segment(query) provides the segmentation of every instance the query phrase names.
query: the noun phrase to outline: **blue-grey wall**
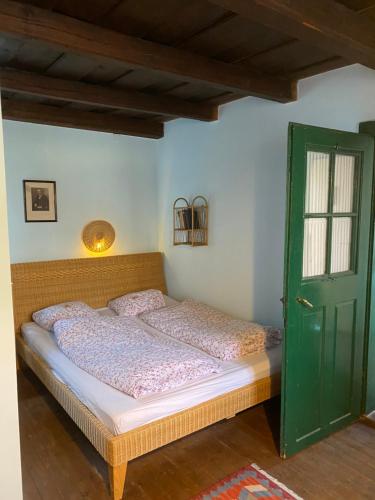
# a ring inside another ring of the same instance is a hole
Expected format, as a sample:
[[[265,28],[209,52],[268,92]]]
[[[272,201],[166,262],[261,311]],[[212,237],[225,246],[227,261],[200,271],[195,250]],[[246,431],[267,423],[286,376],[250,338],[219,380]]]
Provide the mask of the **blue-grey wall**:
[[[238,316],[278,325],[282,324],[282,310],[280,301],[283,291],[284,226],[286,194],[287,143],[288,123],[291,121],[350,131],[358,131],[358,122],[375,118],[375,72],[360,66],[353,66],[301,81],[299,87],[299,99],[296,103],[281,104],[253,98],[248,98],[223,106],[219,122],[203,123],[180,120],[168,124],[165,137],[159,145],[159,232],[160,248],[165,252],[168,288],[175,298],[191,296],[211,304]],[[194,248],[172,245],[172,204],[175,197],[202,194],[208,197],[210,207],[209,218],[209,247]]]
[[[102,133],[4,121],[4,134],[11,258],[12,262],[35,261],[90,256],[81,241],[81,231],[86,223],[95,219],[106,219],[115,227],[117,236],[114,245],[105,255],[158,250],[157,231],[156,155],[156,141]],[[57,201],[58,223],[25,223],[22,179],[55,180],[57,184]]]
[[[282,324],[282,312],[280,300],[282,296],[287,138],[288,123],[292,121],[357,132],[359,122],[375,119],[375,72],[360,66],[352,66],[302,81],[299,86],[299,99],[296,103],[280,104],[253,98],[244,99],[222,107],[219,121],[210,124],[177,119],[167,125],[165,139],[158,141],[4,121],[5,149],[11,253],[12,262],[88,256],[80,240],[81,229],[88,221],[98,218],[108,219],[116,227],[117,239],[109,254],[140,252],[160,249],[164,252],[169,293],[177,298],[194,297],[241,317],[278,325]],[[209,246],[201,248],[172,247],[172,203],[177,196],[207,195],[210,205]],[[58,223],[24,224],[22,183],[23,179],[49,179],[57,181]]]
[[[280,104],[253,98],[244,99],[221,107],[219,122],[207,123],[185,120],[176,120],[167,125],[166,137],[160,141],[5,121],[4,126],[11,255],[12,262],[84,256],[88,255],[80,239],[82,227],[89,221],[98,218],[108,219],[116,227],[117,239],[109,254],[139,252],[159,249],[165,252],[167,279],[170,293],[178,298],[189,296],[205,301],[241,317],[277,324],[282,323],[280,298],[282,293],[287,137],[288,121],[294,121],[346,130],[357,131],[358,122],[375,118],[375,72],[360,66],[353,66],[301,81],[298,102],[287,104]],[[210,205],[209,246],[204,248],[172,247],[172,204],[175,197],[202,194],[208,197]],[[57,181],[58,223],[24,223],[22,179],[49,179]]]

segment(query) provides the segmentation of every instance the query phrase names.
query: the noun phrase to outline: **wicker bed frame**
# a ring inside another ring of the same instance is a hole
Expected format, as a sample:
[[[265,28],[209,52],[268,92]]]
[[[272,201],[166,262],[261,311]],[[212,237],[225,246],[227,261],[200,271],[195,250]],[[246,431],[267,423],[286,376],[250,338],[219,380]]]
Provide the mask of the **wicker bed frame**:
[[[231,418],[237,413],[266,400],[280,392],[280,375],[268,377],[193,407],[119,435],[114,435],[87,409],[67,386],[58,380],[44,360],[29,348],[20,335],[20,326],[26,321],[30,321],[32,312],[46,306],[69,300],[82,300],[95,307],[104,307],[109,299],[125,293],[154,287],[166,293],[166,290],[161,253],[148,253],[101,258],[65,260],[19,264],[12,265],[13,294],[17,353],[39,378],[102,456],[108,465],[111,494],[113,500],[122,499],[128,461],[226,418]]]

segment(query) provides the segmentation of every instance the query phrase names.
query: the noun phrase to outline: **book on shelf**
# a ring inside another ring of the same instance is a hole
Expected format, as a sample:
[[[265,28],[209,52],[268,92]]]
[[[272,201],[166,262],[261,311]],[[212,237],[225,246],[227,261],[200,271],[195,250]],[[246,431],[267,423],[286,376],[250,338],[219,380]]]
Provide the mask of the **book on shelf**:
[[[177,217],[179,225],[179,229],[187,230],[191,230],[193,227],[193,218],[192,209],[187,207],[177,209]],[[194,229],[200,229],[202,226],[201,219],[201,215],[199,210],[194,210]]]
[[[180,229],[184,229],[184,223],[183,210],[185,209],[179,209],[177,210],[178,228]]]

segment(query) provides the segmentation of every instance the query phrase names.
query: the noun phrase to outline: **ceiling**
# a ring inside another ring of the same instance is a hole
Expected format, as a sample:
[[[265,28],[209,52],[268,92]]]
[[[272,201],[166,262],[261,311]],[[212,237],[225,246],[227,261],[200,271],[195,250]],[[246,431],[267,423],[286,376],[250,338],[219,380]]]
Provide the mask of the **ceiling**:
[[[162,0],[33,0],[22,2],[0,0],[0,70],[4,118],[156,138],[163,137],[163,122],[180,117],[209,121],[218,119],[218,105],[249,95],[287,103],[297,99],[297,80],[356,62],[375,68],[375,42],[372,35],[375,27],[375,0],[347,0],[339,2],[327,0]]]

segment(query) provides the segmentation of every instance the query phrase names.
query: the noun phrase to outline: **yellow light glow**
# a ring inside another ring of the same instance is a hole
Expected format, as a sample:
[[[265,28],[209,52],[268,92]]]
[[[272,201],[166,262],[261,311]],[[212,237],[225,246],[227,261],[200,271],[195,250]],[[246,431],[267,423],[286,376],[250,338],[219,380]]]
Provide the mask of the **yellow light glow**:
[[[87,249],[91,252],[95,254],[102,253],[106,252],[112,245],[115,239],[115,231],[111,224],[105,221],[100,220],[96,221],[93,221],[85,226],[83,230],[82,235],[83,242]]]
[[[96,242],[95,249],[97,252],[101,252],[102,251],[104,247],[104,243],[103,240],[100,240]]]

